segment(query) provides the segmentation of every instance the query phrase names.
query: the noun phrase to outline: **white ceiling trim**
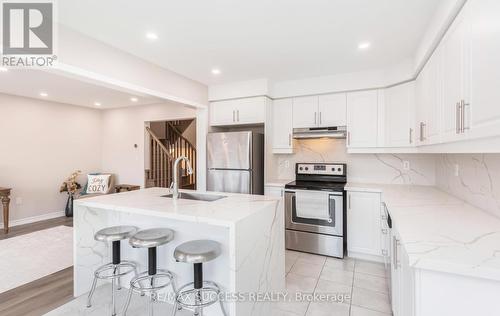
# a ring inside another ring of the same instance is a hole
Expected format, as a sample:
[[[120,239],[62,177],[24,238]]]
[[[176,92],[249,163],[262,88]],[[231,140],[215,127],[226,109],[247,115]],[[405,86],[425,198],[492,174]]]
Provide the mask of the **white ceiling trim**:
[[[50,72],[57,73],[61,75],[70,76],[82,80],[113,89],[135,94],[139,94],[156,97],[167,101],[171,101],[183,104],[190,107],[203,109],[207,107],[206,105],[190,100],[171,95],[166,93],[150,89],[106,76],[77,67],[59,62],[58,62],[56,66],[50,70]]]

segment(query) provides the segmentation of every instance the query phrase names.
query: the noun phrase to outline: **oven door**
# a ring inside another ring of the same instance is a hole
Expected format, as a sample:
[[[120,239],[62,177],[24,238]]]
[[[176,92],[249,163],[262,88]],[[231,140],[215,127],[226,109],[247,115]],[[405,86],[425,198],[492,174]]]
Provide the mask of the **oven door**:
[[[297,216],[296,207],[296,195],[294,190],[286,189],[285,194],[286,229],[331,235],[336,236],[343,236],[343,192],[331,192],[329,195],[329,201],[328,206],[329,208],[330,220],[303,218]]]

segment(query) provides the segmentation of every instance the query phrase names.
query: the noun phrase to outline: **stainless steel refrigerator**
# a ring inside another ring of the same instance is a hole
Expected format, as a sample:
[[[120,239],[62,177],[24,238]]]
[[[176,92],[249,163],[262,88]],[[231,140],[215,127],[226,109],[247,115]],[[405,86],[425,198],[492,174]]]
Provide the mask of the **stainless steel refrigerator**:
[[[207,137],[207,190],[212,191],[235,193],[260,194],[264,194],[264,135],[259,133],[248,131],[240,132],[225,132],[209,133]]]

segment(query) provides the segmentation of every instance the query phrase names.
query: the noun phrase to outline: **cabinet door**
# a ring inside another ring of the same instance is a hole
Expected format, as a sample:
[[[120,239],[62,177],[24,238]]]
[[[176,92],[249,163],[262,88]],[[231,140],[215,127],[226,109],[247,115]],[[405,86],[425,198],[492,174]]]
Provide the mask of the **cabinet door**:
[[[317,127],[319,118],[318,107],[318,96],[313,96],[311,97],[301,97],[293,98],[293,128],[302,128]]]
[[[227,125],[231,125],[236,124],[235,108],[236,104],[236,100],[229,100],[225,101],[221,101],[213,102],[210,105],[210,125],[212,126]]]
[[[416,110],[415,133],[415,137],[417,145],[435,144],[440,142],[441,121],[442,109],[442,57],[441,50],[439,47],[430,58],[417,79],[416,84]]]
[[[415,303],[414,296],[415,290],[414,273],[414,269],[409,265],[409,261],[408,256],[405,249],[403,245],[400,245],[399,252],[399,259],[400,263],[399,270],[399,275],[400,297],[399,301],[400,305],[399,309],[400,311],[400,315],[409,316],[415,316]]]
[[[363,192],[348,192],[347,227],[347,244],[348,252],[352,252],[369,255],[381,256],[381,229],[380,214],[381,198],[379,193]]]
[[[339,94],[323,95],[319,96],[318,104],[319,120],[319,127],[340,126],[347,126],[347,110],[346,106],[347,102],[347,98],[345,93],[341,93]]]
[[[271,128],[272,132],[272,139],[273,153],[293,153],[293,148],[292,131],[293,133],[292,125],[293,117],[292,113],[293,109],[293,99],[281,99],[273,101],[272,110],[272,124]]]
[[[265,186],[265,194],[266,196],[283,197],[283,194],[284,188],[280,187],[270,186]]]
[[[400,278],[401,280],[399,256],[400,246],[400,239],[398,233],[393,225],[391,232],[391,294],[391,303],[393,314],[395,316],[404,316],[401,311],[401,295],[402,297]]]
[[[414,142],[413,115],[414,107],[414,82],[399,85],[385,90],[385,147],[401,147],[412,146]]]
[[[235,119],[237,124],[259,124],[265,122],[266,104],[266,97],[256,97],[254,98],[246,98],[237,100],[235,107]]]
[[[456,141],[463,139],[463,134],[459,131],[460,121],[459,107],[461,100],[465,100],[466,90],[466,77],[465,72],[467,68],[467,42],[468,21],[466,18],[466,11],[462,10],[455,20],[445,36],[441,44],[442,48],[443,82],[443,96],[442,119],[442,133],[441,137],[444,142]]]
[[[470,10],[470,16],[472,28],[470,34],[471,38],[470,51],[471,72],[470,89],[470,107],[465,107],[465,128],[469,138],[496,136],[500,135],[500,29],[499,25],[500,9],[500,1],[496,0],[484,0],[480,1],[469,1],[467,4]]]
[[[347,111],[348,123],[347,127],[348,131],[347,140],[347,146],[353,148],[358,147],[377,147],[378,131],[378,93],[375,89],[370,91],[356,92],[347,94]]]

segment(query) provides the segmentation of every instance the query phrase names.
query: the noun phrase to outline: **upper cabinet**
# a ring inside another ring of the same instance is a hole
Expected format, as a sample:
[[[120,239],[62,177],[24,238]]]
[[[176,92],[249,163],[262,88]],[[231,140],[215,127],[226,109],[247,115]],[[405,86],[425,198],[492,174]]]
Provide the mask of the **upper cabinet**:
[[[342,126],[346,126],[346,94],[343,93],[334,94],[293,98],[293,128],[310,128],[319,127]]]
[[[414,145],[415,136],[413,123],[414,121],[414,98],[415,86],[414,81],[389,88],[384,90],[384,126],[385,130],[384,132],[385,138],[384,143],[384,147],[405,147]]]
[[[302,128],[317,127],[319,122],[318,105],[318,96],[313,96],[311,97],[299,97],[293,98],[293,128]]]
[[[466,5],[471,26],[470,35],[470,91],[469,100],[466,99],[462,128],[468,138],[474,138],[494,136],[500,135],[500,15],[500,1],[496,0],[470,0]]]
[[[418,77],[415,84],[416,119],[414,128],[415,132],[414,138],[417,145],[435,144],[440,142],[442,98],[442,65],[441,61],[442,57],[441,50],[438,48],[430,58],[427,64]]]
[[[241,125],[254,124],[260,124],[265,122],[266,118],[266,107],[267,97],[253,97],[251,98],[247,98],[228,100],[212,102],[210,105],[210,125],[213,126]]]
[[[319,127],[339,126],[347,126],[347,97],[345,93],[337,93],[339,94],[320,95],[318,99]]]
[[[272,118],[271,122],[272,143],[273,153],[279,153],[284,154],[293,153],[293,143],[292,136],[293,130],[292,126],[293,116],[293,99],[280,99],[278,100],[274,100],[272,106]]]
[[[469,37],[470,21],[467,15],[468,11],[464,8],[457,17],[442,40],[440,47],[442,55],[443,85],[443,98],[442,113],[441,117],[442,121],[441,140],[445,142],[460,140],[462,137],[463,131],[462,127],[465,104],[469,104],[469,95],[468,91],[469,79]]]
[[[351,148],[360,148],[377,147],[378,135],[379,131],[378,130],[378,90],[371,90],[369,91],[355,92],[347,94],[347,146]]]

